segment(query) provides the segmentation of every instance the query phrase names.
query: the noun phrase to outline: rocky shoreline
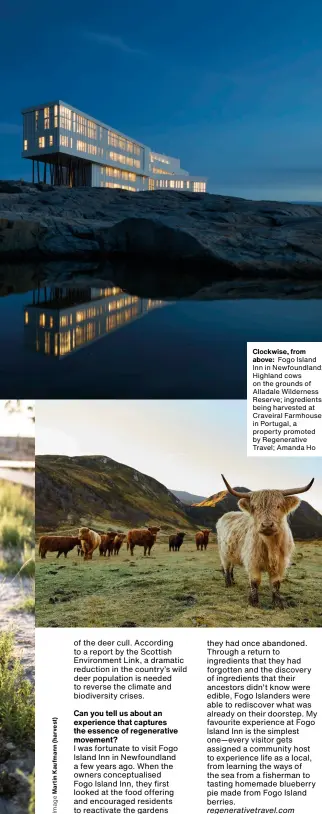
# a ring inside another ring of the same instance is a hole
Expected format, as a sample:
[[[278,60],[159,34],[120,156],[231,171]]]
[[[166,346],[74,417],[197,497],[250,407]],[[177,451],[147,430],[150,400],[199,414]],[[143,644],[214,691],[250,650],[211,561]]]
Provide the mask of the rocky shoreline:
[[[255,201],[208,194],[158,190],[154,192],[131,193],[123,190],[94,188],[67,188],[38,184],[34,186],[23,182],[0,181],[0,263],[58,260],[72,258],[84,261],[104,258],[143,259],[160,263],[166,272],[174,266],[183,273],[185,268],[209,272],[213,278],[223,279],[238,275],[272,277],[281,275],[298,278],[308,275],[320,279],[322,270],[322,207],[316,206],[266,201]]]

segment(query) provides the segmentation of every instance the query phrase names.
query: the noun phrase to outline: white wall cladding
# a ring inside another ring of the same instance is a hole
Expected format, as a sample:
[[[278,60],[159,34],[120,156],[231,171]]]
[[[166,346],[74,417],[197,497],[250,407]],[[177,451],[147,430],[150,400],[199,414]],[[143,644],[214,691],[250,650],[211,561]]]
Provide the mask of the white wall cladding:
[[[22,156],[37,162],[64,165],[65,167],[91,165],[91,171],[83,173],[82,177],[86,179],[86,184],[137,191],[148,189],[187,189],[200,192],[206,190],[206,179],[191,175],[180,167],[180,159],[153,152],[150,148],[61,101],[59,100],[23,110],[23,149]],[[61,177],[75,179],[76,174],[72,172]]]

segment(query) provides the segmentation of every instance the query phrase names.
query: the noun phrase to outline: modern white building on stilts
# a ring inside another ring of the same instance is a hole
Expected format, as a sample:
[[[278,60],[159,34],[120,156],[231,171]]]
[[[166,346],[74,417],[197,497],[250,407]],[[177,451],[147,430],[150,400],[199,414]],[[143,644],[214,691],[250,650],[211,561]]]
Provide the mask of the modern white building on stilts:
[[[32,177],[34,182],[45,182],[59,185],[119,188],[131,191],[162,189],[187,190],[193,192],[206,192],[206,178],[191,175],[180,167],[180,159],[154,152],[147,146],[123,134],[98,120],[92,118],[64,102],[58,100],[23,110],[23,148],[22,157],[32,160]]]

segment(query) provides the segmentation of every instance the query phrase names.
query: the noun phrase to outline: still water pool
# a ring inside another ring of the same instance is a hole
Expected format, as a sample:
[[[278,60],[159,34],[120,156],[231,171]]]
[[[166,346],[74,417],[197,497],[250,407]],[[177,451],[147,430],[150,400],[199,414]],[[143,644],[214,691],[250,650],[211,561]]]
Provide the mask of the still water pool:
[[[124,291],[112,282],[103,284],[91,282],[40,285],[23,293],[1,296],[0,304],[0,397],[17,396],[21,398],[57,397],[82,398],[246,398],[246,341],[321,341],[322,299],[207,299],[156,299],[136,295],[135,290]]]

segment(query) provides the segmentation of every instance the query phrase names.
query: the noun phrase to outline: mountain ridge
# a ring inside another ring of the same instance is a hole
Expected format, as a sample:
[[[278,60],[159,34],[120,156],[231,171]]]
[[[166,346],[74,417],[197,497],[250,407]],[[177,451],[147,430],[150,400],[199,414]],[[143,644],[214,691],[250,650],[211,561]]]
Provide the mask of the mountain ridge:
[[[203,496],[198,495],[185,491],[171,489],[170,491],[179,499],[182,503],[190,505],[198,504],[207,499]]]
[[[191,505],[182,502],[171,490],[154,478],[104,455],[78,456],[46,455],[36,457],[36,524],[38,528],[54,528],[65,524],[76,525],[86,521],[105,524],[144,525],[154,522],[164,529],[208,527],[214,532],[218,520],[225,512],[238,510],[238,499],[225,490],[215,493],[197,504]],[[322,539],[322,516],[307,501],[301,501],[300,506],[289,520],[295,539],[302,540]],[[244,492],[249,491],[246,487],[236,486],[237,491]]]
[[[195,504],[188,508],[189,515],[194,522],[198,523],[202,522],[214,530],[216,524],[219,519],[225,512],[238,510],[238,498],[230,494],[226,489],[210,496],[206,500],[199,504]],[[289,515],[289,524],[291,528],[295,539],[311,540],[312,539],[322,539],[322,515],[305,500],[301,500],[300,506],[293,514]],[[235,486],[236,491],[247,493],[250,490],[245,487]]]

